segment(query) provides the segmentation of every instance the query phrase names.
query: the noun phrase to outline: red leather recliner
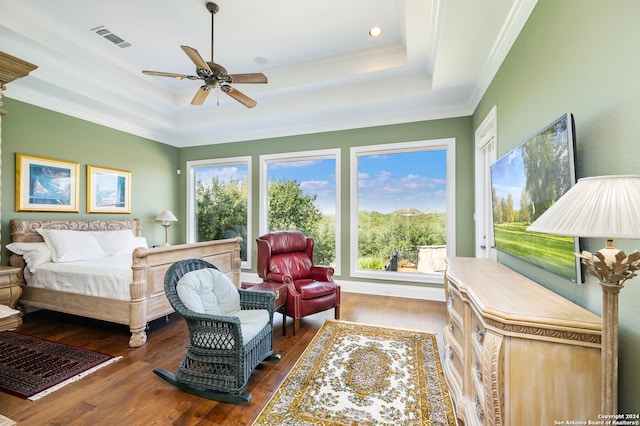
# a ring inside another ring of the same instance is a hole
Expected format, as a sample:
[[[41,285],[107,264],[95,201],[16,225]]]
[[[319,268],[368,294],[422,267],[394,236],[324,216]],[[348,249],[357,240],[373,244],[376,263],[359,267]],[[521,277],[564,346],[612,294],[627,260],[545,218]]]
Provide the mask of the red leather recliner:
[[[286,307],[286,314],[293,318],[295,335],[299,329],[299,319],[305,316],[335,308],[335,320],[340,318],[340,286],[333,281],[334,269],[328,266],[313,265],[313,257],[314,239],[305,237],[300,231],[277,231],[262,236],[256,239],[258,251],[257,267],[259,276],[265,281],[281,282],[286,284],[288,293]]]

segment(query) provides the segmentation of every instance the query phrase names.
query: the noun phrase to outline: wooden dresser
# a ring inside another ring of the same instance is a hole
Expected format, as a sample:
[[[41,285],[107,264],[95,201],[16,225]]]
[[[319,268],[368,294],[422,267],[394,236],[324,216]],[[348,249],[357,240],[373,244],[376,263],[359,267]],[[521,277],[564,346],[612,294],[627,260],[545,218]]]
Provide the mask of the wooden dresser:
[[[457,415],[466,425],[553,425],[554,421],[581,420],[597,420],[600,409],[601,382],[600,369],[601,318],[493,260],[454,257],[449,259],[445,279],[445,288],[447,301],[447,323],[444,334],[445,350],[444,371],[456,408]]]

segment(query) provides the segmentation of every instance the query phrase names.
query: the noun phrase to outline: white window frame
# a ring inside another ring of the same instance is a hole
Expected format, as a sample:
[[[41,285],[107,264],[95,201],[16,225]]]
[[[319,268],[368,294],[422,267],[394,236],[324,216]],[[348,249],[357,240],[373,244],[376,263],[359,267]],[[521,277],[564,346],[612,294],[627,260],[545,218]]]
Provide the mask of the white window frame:
[[[497,252],[495,248],[493,224],[493,208],[491,176],[490,166],[497,160],[497,106],[494,106],[487,115],[475,132],[475,212],[474,216],[475,224],[475,257],[482,258],[497,259]]]
[[[340,180],[341,172],[340,149],[327,149],[325,150],[317,150],[293,152],[260,155],[259,160],[260,167],[259,216],[259,234],[263,235],[269,232],[268,227],[268,167],[270,163],[298,161],[307,161],[329,159],[335,159],[335,182],[336,186],[335,203],[335,233],[335,264],[334,269],[336,275],[340,275],[341,265],[340,239],[341,233]]]
[[[456,256],[456,232],[455,173],[455,138],[439,139],[354,147],[350,148],[350,189],[351,193],[350,218],[350,237],[351,241],[350,262],[350,277],[399,281],[444,284],[444,274],[436,273],[414,273],[383,271],[366,271],[357,269],[358,261],[358,156],[365,156],[429,150],[446,150],[446,169],[447,249],[447,256]]]
[[[187,193],[186,197],[187,215],[186,225],[187,231],[187,243],[196,243],[195,198],[196,185],[195,178],[195,170],[199,168],[208,167],[220,167],[242,165],[247,167],[248,192],[247,207],[247,238],[250,239],[252,235],[252,226],[251,215],[252,209],[251,196],[252,192],[251,185],[252,180],[251,175],[251,156],[234,157],[186,161],[187,175]],[[241,269],[249,269],[251,266],[252,252],[251,248],[252,246],[247,240],[247,260],[241,262]]]

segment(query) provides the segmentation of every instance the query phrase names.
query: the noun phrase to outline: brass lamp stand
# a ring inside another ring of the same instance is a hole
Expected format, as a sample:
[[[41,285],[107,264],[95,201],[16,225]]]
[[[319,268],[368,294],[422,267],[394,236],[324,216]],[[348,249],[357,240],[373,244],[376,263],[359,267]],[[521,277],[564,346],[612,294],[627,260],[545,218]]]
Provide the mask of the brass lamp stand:
[[[635,271],[640,270],[640,252],[634,252],[628,256],[623,251],[613,248],[613,239],[607,239],[607,246],[594,254],[584,250],[581,254],[576,254],[587,267],[588,272],[599,280],[603,293],[602,322],[602,362],[601,366],[602,390],[602,397],[601,408],[602,414],[617,414],[618,388],[618,295],[625,281],[637,275]]]

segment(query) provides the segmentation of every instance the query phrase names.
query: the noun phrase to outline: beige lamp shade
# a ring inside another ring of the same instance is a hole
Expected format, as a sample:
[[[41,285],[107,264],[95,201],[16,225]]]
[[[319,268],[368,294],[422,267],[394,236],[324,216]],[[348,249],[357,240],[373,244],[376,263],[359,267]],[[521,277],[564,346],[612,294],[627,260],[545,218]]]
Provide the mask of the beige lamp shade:
[[[170,211],[167,210],[162,212],[156,216],[155,220],[159,221],[168,222],[177,221],[177,219],[174,214]]]
[[[627,239],[640,239],[640,175],[618,175],[616,176],[602,176],[582,178],[555,203],[527,228],[528,231],[560,235],[574,236],[590,238]]]

